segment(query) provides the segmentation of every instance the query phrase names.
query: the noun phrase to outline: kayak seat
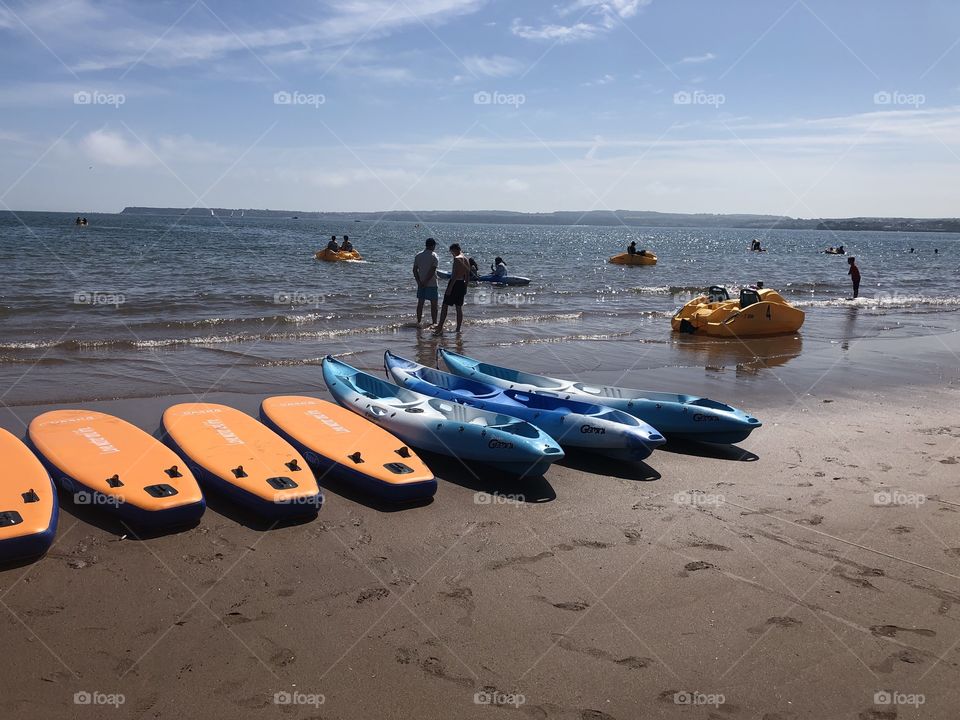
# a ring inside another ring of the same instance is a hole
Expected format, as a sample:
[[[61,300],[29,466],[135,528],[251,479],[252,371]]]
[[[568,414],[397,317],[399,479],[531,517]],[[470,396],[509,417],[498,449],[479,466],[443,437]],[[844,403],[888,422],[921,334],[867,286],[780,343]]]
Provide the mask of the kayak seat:
[[[756,290],[748,288],[743,288],[740,292],[740,309],[742,310],[756,303],[760,303],[760,295]]]

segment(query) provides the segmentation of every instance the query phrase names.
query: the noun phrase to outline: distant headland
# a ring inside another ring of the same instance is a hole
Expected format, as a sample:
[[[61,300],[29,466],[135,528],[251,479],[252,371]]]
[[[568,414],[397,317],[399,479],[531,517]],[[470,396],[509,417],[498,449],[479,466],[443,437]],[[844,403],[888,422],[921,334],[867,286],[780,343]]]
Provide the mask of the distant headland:
[[[769,230],[774,229],[798,229],[844,231],[926,232],[960,233],[960,218],[887,218],[863,217],[832,219],[809,219],[770,215],[738,214],[693,214],[619,210],[569,211],[534,213],[503,211],[421,211],[341,212],[297,211],[243,208],[161,208],[132,206],[124,208],[122,214],[132,215],[213,216],[224,217],[312,219],[328,219],[332,221],[383,221],[488,224],[525,224],[571,226],[577,225],[602,226],[722,228]]]

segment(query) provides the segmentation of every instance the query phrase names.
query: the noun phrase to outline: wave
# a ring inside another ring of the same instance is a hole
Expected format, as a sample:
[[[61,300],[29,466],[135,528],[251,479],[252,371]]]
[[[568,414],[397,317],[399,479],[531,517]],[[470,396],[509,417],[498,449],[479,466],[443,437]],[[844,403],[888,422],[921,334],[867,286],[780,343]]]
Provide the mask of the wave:
[[[238,333],[184,337],[141,339],[79,339],[0,342],[0,350],[47,350],[52,349],[75,350],[101,350],[111,348],[140,350],[184,346],[220,345],[259,342],[281,342],[326,340],[353,336],[387,334],[413,326],[407,321],[360,327],[296,332],[250,333]],[[513,316],[465,320],[465,325],[486,326],[509,324],[533,324],[549,322],[558,322],[581,319],[583,312],[573,313]]]
[[[941,308],[960,307],[960,297],[941,297],[909,296],[894,294],[879,294],[873,297],[843,298],[836,298],[821,300],[802,300],[791,303],[798,307],[848,307],[878,309],[905,309],[922,307]]]

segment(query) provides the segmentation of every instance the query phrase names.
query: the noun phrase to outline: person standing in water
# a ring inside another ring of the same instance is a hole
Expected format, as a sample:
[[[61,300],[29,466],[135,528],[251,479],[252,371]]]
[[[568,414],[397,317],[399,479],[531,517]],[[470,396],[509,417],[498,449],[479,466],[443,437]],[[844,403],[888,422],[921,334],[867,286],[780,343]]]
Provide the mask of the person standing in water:
[[[467,258],[463,255],[460,244],[455,243],[449,246],[450,253],[453,257],[452,272],[444,295],[443,306],[435,334],[442,334],[448,311],[449,306],[455,306],[457,319],[455,331],[460,332],[463,319],[462,307],[467,291],[467,285],[470,275],[470,268]]]
[[[429,299],[431,305],[432,324],[436,325],[438,310],[438,285],[436,273],[438,267],[439,259],[435,251],[436,241],[432,238],[428,238],[425,242],[425,249],[415,256],[413,266],[413,275],[417,284],[417,297],[418,301],[416,313],[417,325],[421,325],[424,302]]]
[[[853,289],[853,297],[857,299],[859,292],[861,277],[860,271],[855,261],[855,257],[850,257],[848,260],[849,269],[848,274],[851,278]]]

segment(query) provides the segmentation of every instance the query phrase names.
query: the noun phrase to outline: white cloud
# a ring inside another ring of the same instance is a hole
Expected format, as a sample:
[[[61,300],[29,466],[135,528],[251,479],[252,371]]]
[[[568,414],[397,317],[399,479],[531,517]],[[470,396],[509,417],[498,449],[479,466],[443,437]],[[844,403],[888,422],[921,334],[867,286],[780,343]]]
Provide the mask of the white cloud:
[[[145,167],[154,165],[158,163],[157,159],[149,149],[137,141],[131,141],[118,133],[107,130],[98,130],[90,133],[81,140],[80,146],[90,159],[96,163],[118,167]]]
[[[594,80],[583,83],[587,87],[607,85],[613,83],[616,79],[614,75],[609,74],[605,74],[602,76]]]
[[[321,17],[310,17],[282,26],[251,30],[243,27],[243,20],[226,14],[218,15],[202,3],[193,6],[172,30],[168,23],[176,20],[180,11],[171,8],[168,22],[156,22],[154,12],[136,14],[137,4],[111,5],[108,15],[85,0],[35,0],[17,7],[17,13],[28,27],[40,32],[45,42],[76,72],[124,68],[140,63],[154,67],[167,68],[217,60],[232,54],[253,54],[261,59],[272,55],[281,62],[295,61],[316,44],[318,51],[382,38],[405,28],[439,24],[478,11],[488,0],[355,0],[327,5],[333,9]],[[0,25],[30,34],[8,11],[0,14]],[[235,31],[225,29],[225,24]]]
[[[518,74],[526,68],[525,64],[513,58],[499,55],[491,56],[469,56],[463,59],[464,66],[475,76],[498,77],[506,77]]]
[[[511,28],[512,34],[525,39],[565,43],[591,39],[612,30],[624,19],[632,17],[638,13],[641,8],[650,4],[653,0],[575,0],[570,5],[555,9],[561,17],[568,17],[573,14],[578,14],[578,20],[572,24],[559,24],[547,22],[537,25],[525,25],[519,17],[513,21]]]
[[[695,56],[688,56],[681,59],[677,64],[698,64],[712,61],[717,57],[714,53],[708,52],[704,54]]]
[[[596,25],[587,23],[578,23],[569,26],[552,24],[536,26],[523,25],[517,18],[511,25],[511,32],[518,37],[531,40],[547,40],[561,43],[572,42],[593,38],[602,32],[602,28]]]

